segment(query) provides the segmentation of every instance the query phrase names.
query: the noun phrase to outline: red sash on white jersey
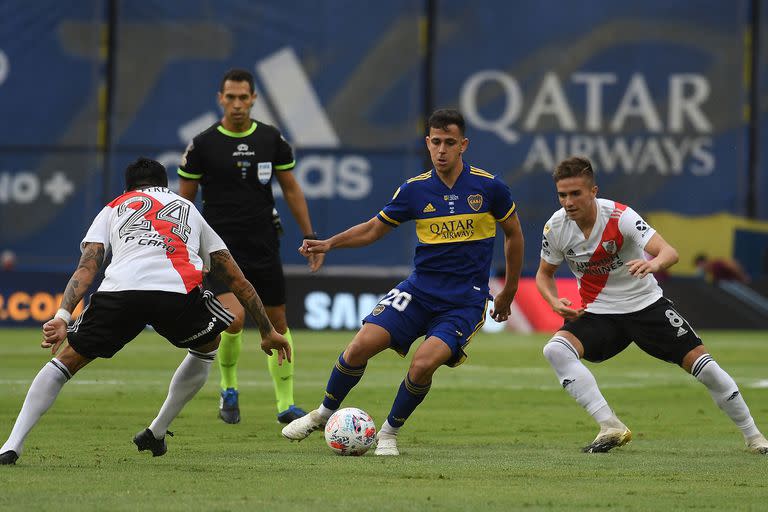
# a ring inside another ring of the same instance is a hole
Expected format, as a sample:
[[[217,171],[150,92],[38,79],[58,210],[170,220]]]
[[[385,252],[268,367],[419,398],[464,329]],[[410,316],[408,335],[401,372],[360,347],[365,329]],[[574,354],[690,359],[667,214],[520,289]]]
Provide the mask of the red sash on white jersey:
[[[188,293],[202,283],[202,272],[196,269],[190,261],[189,254],[186,244],[173,234],[171,229],[174,225],[170,222],[157,219],[156,214],[164,205],[148,194],[138,191],[131,191],[120,196],[107,205],[114,209],[131,197],[140,196],[148,198],[152,203],[152,207],[144,216],[158,233],[167,237],[170,241],[170,245],[177,249],[172,253],[165,253],[168,259],[181,278]],[[127,205],[127,208],[138,209],[139,205],[136,203]]]
[[[619,219],[621,215],[628,206],[615,202],[614,208],[608,220],[599,242],[589,262],[595,262],[606,259],[609,259],[620,251],[623,245],[623,236],[619,229]],[[582,301],[582,307],[585,308],[596,299],[605,286],[609,277],[609,273],[599,274],[584,273],[580,280],[580,286],[579,290]],[[606,247],[612,248],[610,253]]]

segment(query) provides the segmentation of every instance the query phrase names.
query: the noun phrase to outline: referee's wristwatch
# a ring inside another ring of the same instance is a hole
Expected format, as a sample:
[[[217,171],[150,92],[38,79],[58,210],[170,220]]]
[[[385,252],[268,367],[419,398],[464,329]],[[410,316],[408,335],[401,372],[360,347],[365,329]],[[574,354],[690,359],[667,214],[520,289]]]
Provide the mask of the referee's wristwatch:
[[[315,232],[313,232],[309,234],[305,234],[303,237],[304,240],[319,240],[319,235]]]

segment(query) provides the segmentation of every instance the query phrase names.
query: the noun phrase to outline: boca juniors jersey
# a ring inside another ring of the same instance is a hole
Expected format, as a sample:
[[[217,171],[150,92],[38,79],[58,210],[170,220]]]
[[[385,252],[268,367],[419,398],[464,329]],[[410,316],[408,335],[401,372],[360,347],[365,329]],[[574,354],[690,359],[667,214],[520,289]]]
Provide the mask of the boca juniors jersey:
[[[81,250],[87,242],[97,242],[103,244],[106,251],[112,251],[112,259],[105,271],[105,277],[97,290],[102,291],[148,290],[187,293],[202,283],[202,268],[210,253],[227,248],[223,241],[205,221],[193,204],[165,187],[150,187],[128,192],[115,199],[102,209],[93,222],[81,243]]]
[[[560,265],[564,259],[577,279],[583,306],[587,312],[602,314],[628,313],[638,311],[656,302],[663,294],[652,274],[640,280],[630,274],[625,263],[632,260],[644,258],[644,248],[655,232],[633,209],[615,201],[597,198],[597,220],[587,240],[575,221],[568,219],[564,209],[557,210],[545,225],[542,243],[541,258],[553,265]]]
[[[392,199],[376,216],[379,220],[394,228],[409,220],[414,220],[418,242],[415,250],[414,269],[408,279],[415,289],[427,297],[441,302],[459,304],[482,302],[490,296],[488,283],[497,223],[505,220],[516,211],[509,188],[502,181],[486,171],[465,164],[455,184],[450,188],[441,181],[436,171],[431,170],[408,180],[396,191]]]

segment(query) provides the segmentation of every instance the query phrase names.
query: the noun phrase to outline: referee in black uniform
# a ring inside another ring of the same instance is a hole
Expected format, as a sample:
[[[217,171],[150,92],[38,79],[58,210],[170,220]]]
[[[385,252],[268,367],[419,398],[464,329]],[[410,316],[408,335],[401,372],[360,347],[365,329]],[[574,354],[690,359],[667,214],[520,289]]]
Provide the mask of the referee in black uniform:
[[[275,203],[271,188],[272,176],[276,176],[289,207],[306,238],[315,238],[304,194],[291,172],[295,165],[292,149],[275,127],[250,118],[250,110],[256,98],[252,73],[242,69],[233,69],[226,73],[221,82],[218,99],[224,113],[221,120],[195,137],[183,156],[178,172],[180,179],[180,195],[194,202],[199,183],[202,187],[203,216],[224,241],[236,261],[257,291],[276,330],[293,343],[286,319],[286,291],[279,251],[278,224],[273,217]],[[218,356],[221,378],[220,418],[227,423],[238,423],[240,419],[237,378],[237,364],[240,352],[245,314],[239,302],[226,286],[211,280],[205,284],[237,318],[222,336]],[[278,365],[274,355],[268,359],[268,367],[274,383],[279,422],[288,423],[304,415],[305,411],[293,404],[293,363]],[[323,263],[324,255],[318,254],[308,262],[311,271],[316,271]]]

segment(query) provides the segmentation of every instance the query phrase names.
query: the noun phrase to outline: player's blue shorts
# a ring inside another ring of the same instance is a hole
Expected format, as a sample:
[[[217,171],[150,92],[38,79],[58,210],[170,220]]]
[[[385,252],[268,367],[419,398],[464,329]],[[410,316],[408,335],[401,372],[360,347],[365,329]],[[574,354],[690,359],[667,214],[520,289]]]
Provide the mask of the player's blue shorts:
[[[391,337],[391,348],[404,357],[415,340],[422,336],[435,336],[448,345],[452,352],[452,356],[445,364],[452,367],[460,365],[467,358],[464,349],[474,335],[485,322],[488,300],[473,304],[462,305],[444,304],[416,296],[410,283],[404,281],[386,294],[369,315],[364,318],[363,322],[378,325],[387,330]]]

